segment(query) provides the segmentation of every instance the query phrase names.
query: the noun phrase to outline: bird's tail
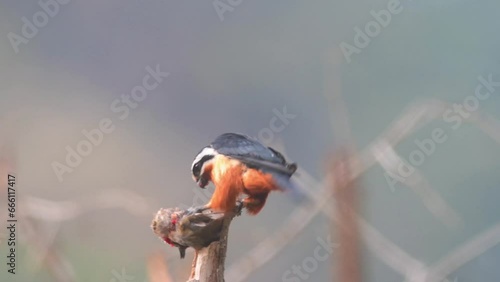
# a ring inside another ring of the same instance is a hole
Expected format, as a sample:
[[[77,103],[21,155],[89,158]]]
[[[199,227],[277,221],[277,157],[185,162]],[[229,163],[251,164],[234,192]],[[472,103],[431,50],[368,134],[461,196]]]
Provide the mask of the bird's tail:
[[[273,177],[277,185],[290,195],[295,202],[299,203],[306,199],[307,197],[304,191],[302,190],[305,189],[301,187],[292,179],[291,179],[289,175],[287,175],[279,173],[273,173]]]

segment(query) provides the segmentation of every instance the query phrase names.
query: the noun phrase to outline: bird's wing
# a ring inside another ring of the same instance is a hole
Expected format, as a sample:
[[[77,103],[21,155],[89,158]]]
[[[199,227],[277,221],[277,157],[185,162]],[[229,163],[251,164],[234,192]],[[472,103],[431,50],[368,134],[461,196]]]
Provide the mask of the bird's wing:
[[[211,146],[219,153],[230,157],[245,156],[277,163],[282,163],[285,161],[280,154],[276,154],[271,150],[262,144],[258,141],[248,136],[240,134],[232,133],[225,133],[216,138],[212,143]]]
[[[290,175],[294,173],[296,169],[296,165],[292,164],[287,164],[282,154],[274,149],[269,147],[267,147],[258,141],[248,136],[234,133],[225,133],[216,138],[214,142],[211,145],[214,150],[221,154],[238,160],[251,167],[266,169],[273,171],[281,172]]]
[[[223,221],[224,217],[224,213],[213,213],[209,214],[201,213],[196,214],[187,216],[182,219],[179,227],[181,232],[184,234],[182,239],[190,246],[196,249],[208,246],[211,243],[220,239],[220,232],[222,229]]]
[[[276,172],[284,174],[290,176],[295,172],[297,168],[296,164],[285,164],[285,165],[267,161],[251,157],[243,156],[237,156],[232,158],[237,159],[246,165],[251,168],[256,168],[261,170],[265,172]]]
[[[207,227],[208,226],[214,224],[220,224],[215,221],[221,221],[224,215],[223,213],[212,213],[208,214],[202,213],[196,213],[198,214],[190,215],[185,217],[181,220],[180,225],[181,229],[185,229],[187,228],[195,232]]]

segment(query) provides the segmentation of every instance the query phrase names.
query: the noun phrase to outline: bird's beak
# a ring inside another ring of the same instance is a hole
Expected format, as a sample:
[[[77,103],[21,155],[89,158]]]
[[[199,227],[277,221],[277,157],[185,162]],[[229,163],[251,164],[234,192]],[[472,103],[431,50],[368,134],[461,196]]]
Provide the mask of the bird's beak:
[[[208,179],[204,178],[206,177],[201,176],[198,180],[197,182],[200,188],[205,188],[208,184]]]

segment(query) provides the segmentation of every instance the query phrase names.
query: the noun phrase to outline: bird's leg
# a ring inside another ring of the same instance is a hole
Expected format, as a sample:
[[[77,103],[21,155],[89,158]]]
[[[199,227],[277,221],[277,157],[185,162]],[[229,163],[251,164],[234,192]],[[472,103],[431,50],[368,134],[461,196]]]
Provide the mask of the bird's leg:
[[[246,198],[243,201],[243,205],[247,210],[249,214],[254,215],[255,215],[260,212],[260,210],[264,207],[268,194],[269,193],[260,193],[262,194],[258,194],[250,195]]]
[[[244,204],[249,214],[254,215],[258,214],[263,207],[266,201],[267,197],[270,192],[274,190],[278,190],[277,186],[275,185],[271,174],[266,174],[254,169],[248,169],[243,176],[243,181],[245,189],[244,193],[249,196],[244,200]]]

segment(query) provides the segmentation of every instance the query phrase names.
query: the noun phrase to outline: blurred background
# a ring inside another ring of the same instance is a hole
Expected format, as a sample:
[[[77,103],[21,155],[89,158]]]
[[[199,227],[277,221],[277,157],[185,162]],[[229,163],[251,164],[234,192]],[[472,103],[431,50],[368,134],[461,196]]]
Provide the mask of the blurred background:
[[[8,229],[0,228],[0,281],[64,281],[147,282],[147,260],[158,251],[167,263],[173,281],[186,281],[191,264],[192,250],[184,261],[179,259],[177,250],[161,242],[151,231],[150,222],[158,208],[202,204],[210,197],[191,180],[190,164],[199,150],[223,132],[242,132],[284,151],[290,160],[298,163],[302,171],[297,177],[311,176],[307,183],[320,182],[329,173],[328,160],[347,145],[358,150],[361,160],[377,157],[378,162],[364,168],[358,183],[359,217],[410,257],[415,265],[397,266],[407,260],[379,241],[361,245],[362,281],[426,281],[418,277],[458,250],[459,262],[452,265],[438,281],[499,281],[500,176],[500,86],[500,39],[498,35],[500,3],[494,0],[344,1],[151,1],[121,0],[0,1],[0,132],[1,226],[6,225],[6,173],[13,172],[17,179],[17,259],[15,276],[7,272]],[[238,217],[231,226],[226,281],[332,281],[332,264],[339,260],[342,243],[329,233],[336,230],[326,213],[319,213],[262,267],[255,267],[248,276],[238,275],[241,262],[260,243],[271,237],[298,207],[286,196],[275,192],[260,215]],[[410,163],[422,156],[408,182],[393,182],[387,172],[398,163],[396,155]],[[433,137],[437,128],[447,137],[428,155],[416,144]],[[375,24],[369,37],[364,28],[390,7],[398,7],[384,26]],[[321,241],[331,240],[335,245],[327,260],[318,260],[314,254]],[[92,145],[83,132],[95,132],[103,124],[108,131]],[[486,99],[474,99],[479,84],[483,93],[492,93]],[[472,106],[460,113],[455,106],[466,101]],[[68,157],[69,153],[80,148],[87,156]],[[321,186],[310,185],[310,192],[323,193]],[[139,100],[130,100],[131,94],[143,93]],[[474,239],[477,244],[459,252]]]

